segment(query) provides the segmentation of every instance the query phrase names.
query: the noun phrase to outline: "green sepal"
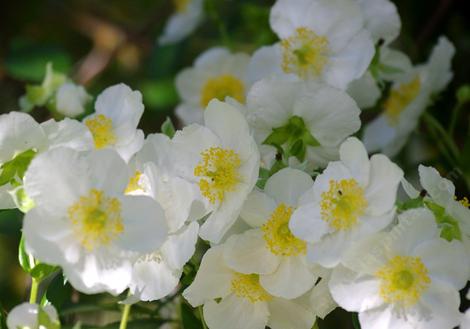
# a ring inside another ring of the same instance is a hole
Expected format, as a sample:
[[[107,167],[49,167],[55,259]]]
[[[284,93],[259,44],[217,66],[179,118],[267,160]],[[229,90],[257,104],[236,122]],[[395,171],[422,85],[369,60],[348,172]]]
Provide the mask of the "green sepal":
[[[34,266],[35,267],[31,269],[30,274],[32,277],[39,281],[43,280],[46,277],[53,273],[59,269],[57,266],[54,266],[43,263],[38,263],[38,264]]]
[[[38,318],[38,326],[39,328],[50,329],[60,329],[61,326],[59,321],[54,319],[51,319],[47,313],[42,307],[39,307]]]
[[[457,240],[462,240],[462,233],[458,221],[451,216],[447,214],[445,208],[433,202],[429,201],[425,201],[425,205],[432,211],[434,215],[439,228],[440,228],[441,232],[440,236],[448,241]]]
[[[0,168],[2,171],[0,175],[0,187],[8,183],[9,183],[17,177],[22,180],[27,169],[30,163],[36,154],[37,153],[34,149],[29,149],[17,155],[11,160],[2,164]]]
[[[168,116],[161,126],[161,132],[170,138],[174,138],[173,137],[175,134],[176,130],[170,118]]]
[[[32,269],[34,266],[34,259],[26,252],[24,238],[22,235],[19,245],[18,257],[19,263],[22,268],[26,273],[30,273]]]
[[[422,197],[418,197],[413,199],[408,200],[403,203],[402,203],[397,206],[399,211],[403,212],[404,211],[411,209],[419,208],[424,206],[424,201]]]

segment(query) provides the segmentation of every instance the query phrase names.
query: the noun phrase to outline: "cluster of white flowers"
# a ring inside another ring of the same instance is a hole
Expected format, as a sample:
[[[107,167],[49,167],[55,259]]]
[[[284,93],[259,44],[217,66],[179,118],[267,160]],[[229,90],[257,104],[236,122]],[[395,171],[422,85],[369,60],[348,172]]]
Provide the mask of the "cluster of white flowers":
[[[141,93],[121,84],[107,88],[96,98],[95,112],[81,121],[70,119],[38,123],[26,113],[14,112],[0,116],[0,208],[19,208],[25,212],[23,228],[26,249],[38,262],[59,266],[70,283],[76,290],[88,294],[106,292],[117,295],[129,288],[127,303],[158,300],[175,292],[185,265],[195,253],[198,237],[210,243],[192,283],[182,294],[193,307],[203,305],[204,319],[210,329],[308,329],[338,306],[350,312],[357,312],[362,329],[451,329],[469,319],[459,312],[460,291],[470,277],[470,213],[468,199],[456,200],[454,185],[431,167],[419,166],[421,193],[405,180],[403,171],[389,159],[402,148],[434,94],[444,89],[451,77],[450,62],[455,48],[442,36],[427,63],[414,67],[406,55],[389,46],[398,35],[401,23],[395,6],[387,0],[278,0],[271,10],[270,25],[281,41],[260,49],[251,56],[218,48],[210,49],[177,77],[176,84],[183,103],[176,110],[186,127],[171,134],[144,134],[137,127],[144,110]],[[192,28],[180,22],[190,13],[192,25],[200,19],[200,9],[193,11],[189,6],[201,7],[201,1],[177,1],[179,13],[171,20],[177,31],[167,31],[162,42]],[[41,317],[56,321],[57,313],[37,306],[20,305],[28,315],[21,326],[36,328]],[[352,135],[361,130],[360,110],[380,105],[384,112],[364,128],[363,142]],[[58,101],[69,105],[71,88],[66,85]],[[9,315],[9,328],[18,328],[18,308]],[[401,184],[409,197],[401,204],[396,199]],[[382,95],[384,84],[392,85],[386,96]]]

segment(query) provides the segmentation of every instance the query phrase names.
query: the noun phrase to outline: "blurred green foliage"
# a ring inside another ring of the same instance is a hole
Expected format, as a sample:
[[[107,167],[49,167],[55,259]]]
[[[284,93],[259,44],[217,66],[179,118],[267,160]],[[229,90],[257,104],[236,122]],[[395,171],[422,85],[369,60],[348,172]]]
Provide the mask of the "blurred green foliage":
[[[147,133],[158,131],[168,115],[177,123],[172,111],[179,101],[174,84],[175,75],[183,68],[191,65],[195,58],[209,47],[223,45],[238,51],[252,52],[261,45],[273,43],[276,39],[269,27],[269,10],[274,0],[207,0],[209,12],[204,22],[192,36],[175,45],[160,47],[156,41],[173,9],[170,0],[105,1],[89,0],[27,0],[23,1],[1,1],[0,6],[0,114],[19,109],[18,100],[23,93],[26,83],[39,83],[44,75],[46,63],[50,61],[56,70],[84,83],[88,91],[95,97],[104,88],[115,83],[124,82],[143,93],[146,110],[140,126]],[[395,46],[409,54],[414,63],[425,61],[438,36],[445,33],[456,46],[457,52],[453,64],[455,75],[450,87],[442,94],[430,111],[445,128],[451,124],[451,111],[457,103],[456,90],[470,80],[470,14],[465,0],[394,0],[402,18],[402,33]],[[22,271],[16,253],[20,239],[21,213],[14,211],[0,211],[0,301],[0,328],[4,318],[4,311],[25,300],[28,293],[25,289],[29,279]],[[55,273],[49,277],[50,288],[47,293],[48,300],[61,310],[66,323],[73,323],[77,318],[77,314],[86,320],[111,322],[106,328],[117,328],[119,308],[111,297],[106,295],[88,296],[77,294],[64,280],[60,273]],[[448,173],[448,177],[456,183],[461,194],[467,193],[464,183],[470,184],[470,148],[469,103],[460,107],[460,116],[456,121],[453,136],[461,154],[456,163],[448,163],[439,152],[425,126],[419,135],[425,142],[425,161]],[[130,324],[128,328],[152,328],[163,321],[158,314],[160,306],[140,304],[132,309],[137,321]],[[319,324],[321,328],[353,328],[352,316],[338,309]],[[182,302],[182,320],[185,328],[202,328],[196,313],[192,313],[188,306]],[[413,149],[400,153],[400,164],[409,170],[416,171],[416,162],[406,160]],[[51,115],[46,109],[37,109],[32,114],[41,122]],[[91,72],[84,70],[89,59],[98,61],[101,70]],[[97,314],[102,309],[108,310],[111,315],[101,319]],[[368,120],[371,114],[365,113],[363,119]],[[167,123],[164,129],[171,131]],[[195,274],[189,270],[188,277]]]

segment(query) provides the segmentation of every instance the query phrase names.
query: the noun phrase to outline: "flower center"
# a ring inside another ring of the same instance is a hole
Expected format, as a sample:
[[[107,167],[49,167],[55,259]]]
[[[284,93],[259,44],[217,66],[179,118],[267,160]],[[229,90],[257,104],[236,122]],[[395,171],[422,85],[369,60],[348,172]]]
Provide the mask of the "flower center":
[[[387,98],[384,104],[385,114],[390,124],[397,125],[400,115],[403,111],[416,97],[419,93],[421,85],[420,77],[418,76],[408,83],[402,84],[395,88],[391,90],[389,97]]]
[[[337,230],[348,230],[354,227],[357,223],[359,217],[363,215],[368,204],[364,194],[364,189],[358,185],[357,181],[353,179],[344,179],[339,181],[330,180],[330,187],[328,191],[322,193],[320,207],[321,205],[321,215],[323,220],[329,223],[331,227]]]
[[[90,131],[93,137],[95,146],[98,150],[106,147],[110,145],[114,145],[116,142],[116,136],[113,130],[112,119],[109,118],[102,114],[99,114],[94,117],[86,120],[85,124]]]
[[[72,223],[74,232],[79,238],[83,247],[89,251],[91,251],[100,246],[106,246],[119,236],[124,230],[121,214],[121,203],[115,198],[106,197],[103,192],[95,189],[91,189],[88,195],[80,197],[76,203],[69,207],[68,211],[68,215]]]
[[[226,74],[208,80],[202,89],[202,92],[200,102],[202,107],[205,108],[212,99],[217,99],[223,102],[227,96],[231,97],[241,103],[245,103],[245,88],[244,84],[241,80],[236,77],[232,75]]]
[[[387,264],[377,271],[376,276],[381,280],[380,289],[380,295],[387,303],[399,303],[405,306],[412,306],[419,300],[422,294],[427,288],[431,281],[428,275],[428,271],[427,269],[419,257],[403,256],[395,256]]]
[[[224,199],[225,193],[231,191],[235,190],[235,186],[240,182],[239,171],[241,163],[239,155],[232,150],[218,147],[211,147],[211,148],[204,150],[201,154],[202,159],[194,169],[194,175],[201,178],[198,183],[201,192],[211,203],[215,203],[218,199],[221,203]]]
[[[467,197],[465,197],[460,200],[457,201],[462,204],[465,208],[470,208],[470,203]]]
[[[289,228],[289,222],[293,211],[293,207],[288,207],[282,203],[273,211],[270,218],[261,228],[264,233],[264,237],[267,247],[273,254],[281,256],[289,256],[306,255],[307,244],[293,235]]]
[[[327,39],[304,27],[301,27],[296,29],[296,34],[281,41],[281,46],[283,51],[282,60],[282,67],[285,73],[293,73],[305,79],[318,76],[322,73],[324,68],[328,61],[329,44]]]
[[[140,180],[142,176],[142,174],[140,171],[136,170],[134,174],[130,179],[127,187],[126,188],[125,193],[128,194],[133,192],[140,191],[144,190],[144,187],[140,184]]]
[[[233,278],[231,282],[231,290],[236,296],[241,297],[248,299],[252,303],[263,301],[268,301],[272,299],[272,296],[260,285],[259,280],[259,275],[255,274],[248,274],[235,273]]]
[[[172,0],[173,2],[174,7],[177,13],[183,13],[187,11],[190,0]]]

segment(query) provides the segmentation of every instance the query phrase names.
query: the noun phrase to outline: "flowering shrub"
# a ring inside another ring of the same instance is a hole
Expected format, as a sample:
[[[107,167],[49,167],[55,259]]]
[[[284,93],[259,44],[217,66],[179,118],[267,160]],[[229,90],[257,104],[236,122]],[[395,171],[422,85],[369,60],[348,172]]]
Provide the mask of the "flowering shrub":
[[[437,137],[443,157],[452,164],[460,164],[469,144],[461,150],[452,137],[460,110],[470,98],[467,86],[460,88],[448,132],[427,110],[453,79],[451,64],[456,49],[446,36],[439,37],[427,60],[417,66],[392,43],[400,35],[401,21],[395,5],[388,0],[277,0],[270,9],[269,24],[278,41],[247,54],[219,46],[205,50],[175,78],[176,90],[181,100],[175,112],[183,127],[177,130],[170,119],[147,136],[138,127],[145,110],[142,93],[122,83],[105,88],[96,98],[91,112],[92,97],[81,84],[49,65],[40,84],[29,84],[19,102],[20,110],[0,115],[0,209],[17,209],[24,213],[18,262],[31,279],[29,300],[0,315],[0,328],[19,329],[97,328],[80,310],[91,306],[100,313],[123,311],[120,320],[103,328],[121,328],[298,329],[325,328],[323,319],[339,309],[349,312],[352,326],[365,329],[433,329],[470,328],[470,313],[465,311],[465,287],[470,277],[470,203],[436,168],[415,163],[405,172],[398,155],[423,120]],[[214,8],[200,0],[180,0],[157,42],[166,45],[181,41],[204,21],[205,12],[214,15]],[[54,118],[40,123],[29,113],[36,108],[47,108]],[[92,294],[100,294],[107,304],[85,301]],[[463,177],[468,190],[469,178]]]

